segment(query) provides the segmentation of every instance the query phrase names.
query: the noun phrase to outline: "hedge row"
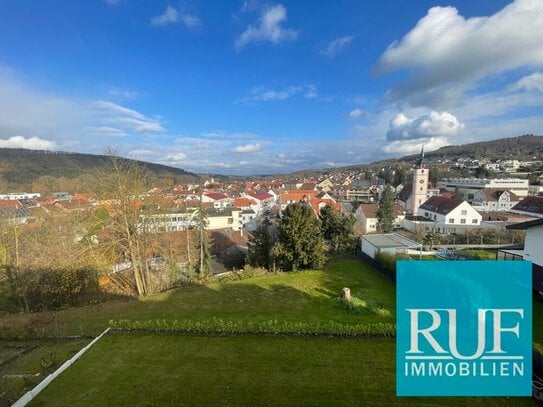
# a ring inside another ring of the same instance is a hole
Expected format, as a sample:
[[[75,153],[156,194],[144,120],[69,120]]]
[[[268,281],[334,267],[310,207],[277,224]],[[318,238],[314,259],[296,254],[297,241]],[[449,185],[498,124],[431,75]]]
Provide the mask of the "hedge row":
[[[110,326],[114,331],[123,333],[140,332],[147,332],[212,335],[252,335],[275,336],[321,336],[344,337],[394,337],[396,333],[395,325],[391,323],[376,323],[349,325],[334,322],[320,323],[310,323],[273,320],[256,322],[232,321],[215,318],[211,320],[196,321],[190,320],[168,320],[162,319],[142,321],[121,319],[122,320],[110,320]]]

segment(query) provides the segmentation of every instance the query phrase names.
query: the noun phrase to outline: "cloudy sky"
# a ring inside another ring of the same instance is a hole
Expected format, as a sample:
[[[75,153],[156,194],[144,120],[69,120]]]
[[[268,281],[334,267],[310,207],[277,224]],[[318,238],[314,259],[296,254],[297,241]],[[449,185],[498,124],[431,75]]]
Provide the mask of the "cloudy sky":
[[[361,163],[419,151],[422,143],[428,151],[446,145],[531,133],[543,134],[543,0],[391,1],[297,1],[276,3],[256,0],[224,1],[63,0],[47,1],[0,1],[0,146],[101,153],[111,146],[123,155],[200,172],[232,174],[260,174]]]

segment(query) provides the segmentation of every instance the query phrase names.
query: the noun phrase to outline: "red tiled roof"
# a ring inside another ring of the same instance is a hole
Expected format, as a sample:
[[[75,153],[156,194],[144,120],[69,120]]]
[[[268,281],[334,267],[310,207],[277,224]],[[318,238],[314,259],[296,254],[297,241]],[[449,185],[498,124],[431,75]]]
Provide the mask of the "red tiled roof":
[[[248,195],[256,199],[261,201],[263,200],[272,199],[273,197],[274,196],[266,192],[261,192],[259,193],[249,193]]]
[[[227,198],[229,197],[225,195],[220,193],[207,193],[206,196],[214,200],[222,200]]]
[[[18,200],[0,200],[0,208],[18,208],[22,207],[22,205],[20,201]]]
[[[285,193],[280,194],[280,200],[283,204],[289,201],[300,201],[305,198],[307,199],[311,198],[315,198],[315,196],[318,191],[310,190],[290,190]]]
[[[360,204],[360,206],[359,206],[363,211],[367,219],[368,218],[377,218],[377,213],[379,206],[380,205],[376,203],[372,204],[371,203],[369,204]],[[405,213],[404,209],[398,204],[395,204],[393,207],[394,211],[394,215],[397,216]]]
[[[257,204],[256,203],[254,200],[243,197],[239,198],[236,198],[234,201],[234,207],[248,207],[253,204]]]

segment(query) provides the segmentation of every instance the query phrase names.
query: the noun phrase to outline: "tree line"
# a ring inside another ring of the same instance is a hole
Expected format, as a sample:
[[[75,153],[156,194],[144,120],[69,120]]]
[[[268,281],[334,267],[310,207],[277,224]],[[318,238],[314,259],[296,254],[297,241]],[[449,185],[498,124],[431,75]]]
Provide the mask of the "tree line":
[[[321,208],[319,215],[315,216],[312,207],[304,203],[292,203],[285,208],[279,221],[265,218],[249,238],[248,246],[249,250],[248,261],[251,266],[264,268],[271,271],[294,271],[306,269],[321,269],[330,253],[351,253],[355,251],[357,241],[354,231],[355,218],[350,214],[345,214],[335,210],[328,205]]]
[[[201,207],[197,209],[192,226],[183,231],[155,233],[148,223],[153,221],[153,215],[161,213],[163,203],[147,193],[153,185],[154,178],[145,167],[133,161],[121,159],[112,153],[101,171],[96,173],[93,181],[95,197],[102,203],[100,207],[69,211],[37,208],[36,220],[29,224],[17,224],[11,218],[0,219],[0,309],[29,312],[45,309],[55,309],[101,300],[103,292],[102,287],[107,287],[108,292],[124,296],[142,296],[169,288],[185,281],[208,278],[211,273],[211,250],[213,242],[206,231],[207,222],[205,210]],[[125,264],[124,271],[114,267]]]

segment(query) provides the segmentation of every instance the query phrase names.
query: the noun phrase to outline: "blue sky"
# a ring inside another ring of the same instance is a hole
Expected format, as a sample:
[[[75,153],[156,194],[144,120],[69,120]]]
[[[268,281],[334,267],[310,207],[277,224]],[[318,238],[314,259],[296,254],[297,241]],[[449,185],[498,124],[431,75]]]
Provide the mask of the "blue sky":
[[[131,0],[43,1],[0,1],[0,147],[18,147],[101,153],[110,147],[123,155],[200,172],[232,174],[260,174],[361,163],[418,151],[423,143],[428,151],[444,145],[540,132],[543,116],[543,4],[540,0],[504,1],[310,1],[274,2],[252,1],[155,1]]]

